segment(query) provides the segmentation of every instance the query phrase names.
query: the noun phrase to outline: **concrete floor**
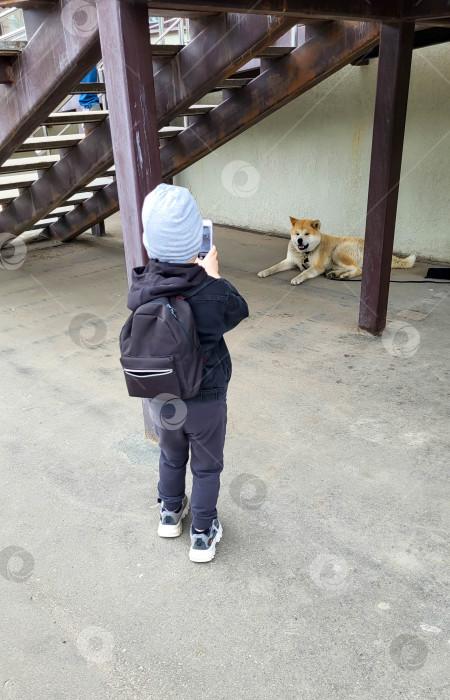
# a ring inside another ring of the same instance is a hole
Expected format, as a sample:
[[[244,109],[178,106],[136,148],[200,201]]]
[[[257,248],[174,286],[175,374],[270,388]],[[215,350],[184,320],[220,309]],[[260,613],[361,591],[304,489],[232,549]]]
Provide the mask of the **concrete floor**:
[[[1,491],[0,590],[2,595],[0,641],[0,696],[4,698],[69,700],[111,698],[358,700],[386,699],[431,700],[447,694],[450,645],[450,621],[445,602],[449,563],[445,548],[450,518],[447,483],[448,464],[449,286],[433,284],[392,285],[389,318],[391,333],[375,340],[357,333],[359,283],[332,282],[320,277],[300,287],[289,286],[290,272],[262,280],[255,273],[283,258],[286,244],[283,239],[216,228],[222,273],[248,298],[251,316],[227,337],[235,366],[229,393],[229,425],[219,510],[225,533],[211,565],[194,565],[188,560],[189,530],[175,541],[158,539],[156,496],[158,448],[144,439],[140,400],[128,398],[118,360],[118,334],[126,316],[126,279],[119,217],[111,218],[104,240],[86,234],[69,244],[31,245],[22,268],[1,272]],[[422,279],[426,265],[392,273],[395,279]],[[96,317],[96,335],[77,330],[84,320]]]

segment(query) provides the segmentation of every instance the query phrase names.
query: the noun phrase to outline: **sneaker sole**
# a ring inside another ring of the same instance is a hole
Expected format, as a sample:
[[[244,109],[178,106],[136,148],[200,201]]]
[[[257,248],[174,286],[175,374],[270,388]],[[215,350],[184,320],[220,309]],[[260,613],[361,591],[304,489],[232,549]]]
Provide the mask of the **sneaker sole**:
[[[170,525],[164,524],[160,522],[158,526],[157,533],[160,537],[167,538],[171,538],[180,536],[182,534],[183,526],[182,522],[188,513],[190,507],[190,503],[189,498],[181,515],[181,517],[178,523],[174,525]]]
[[[223,529],[220,523],[218,533],[211,546],[208,550],[198,550],[191,547],[189,553],[189,559],[194,562],[199,563],[205,563],[210,561],[214,558],[215,554],[215,547],[218,542],[220,542],[223,533]]]

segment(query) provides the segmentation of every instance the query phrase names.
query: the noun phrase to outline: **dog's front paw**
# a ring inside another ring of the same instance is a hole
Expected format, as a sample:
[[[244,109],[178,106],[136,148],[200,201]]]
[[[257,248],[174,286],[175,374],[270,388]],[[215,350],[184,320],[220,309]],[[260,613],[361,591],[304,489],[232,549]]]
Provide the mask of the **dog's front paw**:
[[[337,279],[337,276],[335,272],[329,271],[325,273],[325,277],[329,279]]]
[[[298,285],[302,283],[303,281],[303,279],[300,276],[293,278],[290,283],[292,284],[290,285]]]
[[[268,270],[263,270],[259,272],[258,273],[258,277],[261,278],[267,277],[269,273],[268,274]]]

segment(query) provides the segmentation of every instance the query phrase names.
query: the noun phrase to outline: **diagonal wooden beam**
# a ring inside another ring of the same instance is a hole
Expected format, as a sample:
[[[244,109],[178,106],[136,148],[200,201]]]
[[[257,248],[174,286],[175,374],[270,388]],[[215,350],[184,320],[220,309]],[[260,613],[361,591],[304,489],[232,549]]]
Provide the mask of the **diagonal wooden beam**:
[[[379,42],[379,28],[377,24],[336,22],[308,30],[307,42],[276,63],[233,96],[207,114],[161,149],[162,179],[167,179],[187,167],[273,112],[369,50]],[[116,212],[119,207],[117,189],[113,183],[49,227],[50,235],[61,240],[70,240],[89,228],[93,224]]]
[[[158,128],[162,128],[170,122],[174,115],[186,110],[186,106],[190,105],[209,91],[217,79],[217,74],[211,75],[208,61],[203,60],[207,46],[214,47],[214,70],[218,71],[220,78],[224,78],[231,74],[250,57],[272,43],[292,26],[291,20],[235,16],[234,22],[227,21],[225,25],[222,17],[214,17],[204,32],[195,38],[172,59],[170,65],[157,72],[154,79],[158,122]],[[105,169],[113,164],[113,149],[108,120],[103,127],[99,127],[78,146],[72,148],[70,153],[46,172],[31,188],[23,193],[0,214],[0,231],[6,231],[14,235],[20,234],[78,189],[77,182],[81,185],[85,182],[85,173],[93,173],[92,178],[104,172],[97,167],[100,152],[102,156],[101,161]],[[217,39],[219,30],[223,30],[226,25],[227,32],[216,46],[213,42]],[[172,88],[167,81],[171,75],[174,81]]]
[[[76,5],[65,0],[56,5],[15,62],[13,67],[14,85],[0,85],[0,101],[2,112],[0,123],[0,163],[10,157],[15,150],[59,103],[69,92],[72,86],[83,77],[86,73],[100,58],[100,47],[95,18],[95,7],[90,0],[86,0],[86,5],[92,8],[90,24],[85,31],[78,30],[71,13]]]
[[[122,209],[123,235],[128,280],[131,285],[132,269],[147,262],[148,257],[142,241],[140,212],[146,195],[161,182],[158,129],[150,39],[147,7],[140,5],[130,5],[119,0],[97,0],[100,37],[107,85],[114,153],[118,187],[123,205]]]

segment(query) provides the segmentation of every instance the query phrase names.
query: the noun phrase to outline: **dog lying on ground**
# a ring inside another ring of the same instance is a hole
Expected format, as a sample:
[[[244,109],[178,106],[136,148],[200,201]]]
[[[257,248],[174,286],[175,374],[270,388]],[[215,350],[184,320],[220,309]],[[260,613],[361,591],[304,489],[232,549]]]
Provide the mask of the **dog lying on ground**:
[[[331,279],[350,279],[362,275],[362,269],[364,246],[364,239],[355,237],[339,237],[327,235],[320,231],[320,220],[290,218],[292,226],[286,259],[273,266],[258,273],[258,277],[266,277],[273,274],[298,267],[302,272],[291,280],[291,284],[297,285],[322,274]],[[417,256],[411,255],[403,259],[393,255],[391,268],[413,268]]]

